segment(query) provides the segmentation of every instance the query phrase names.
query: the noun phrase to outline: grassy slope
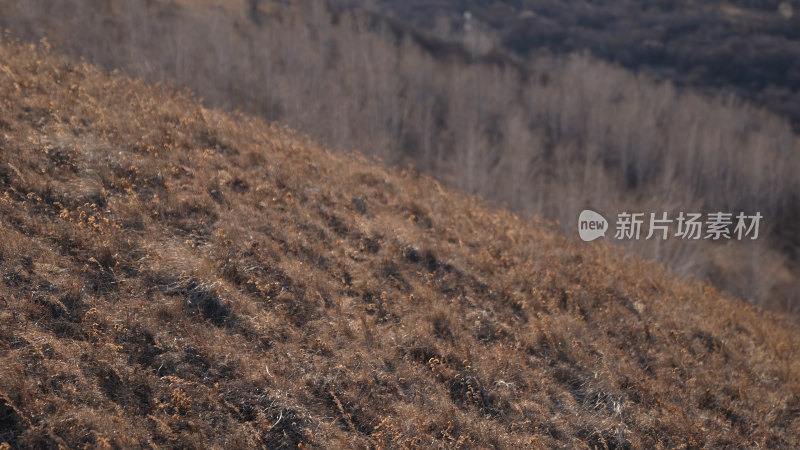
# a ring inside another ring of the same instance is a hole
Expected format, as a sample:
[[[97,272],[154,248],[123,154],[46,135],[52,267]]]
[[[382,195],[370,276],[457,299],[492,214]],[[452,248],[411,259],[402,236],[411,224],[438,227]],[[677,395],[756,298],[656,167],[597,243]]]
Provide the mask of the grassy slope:
[[[584,244],[441,188],[428,178],[393,171],[357,158],[332,155],[289,131],[200,107],[192,98],[103,73],[91,67],[59,60],[43,51],[0,44],[0,316],[0,438],[16,445],[219,446],[375,445],[556,446],[728,446],[736,444],[797,447],[800,410],[798,331],[794,326],[719,295],[709,287],[683,283],[645,263],[626,259],[603,244]]]
[[[34,42],[46,36],[55,51],[111,69],[119,68],[151,82],[162,80],[186,84],[210,107],[235,108],[292,126],[334,149],[359,149],[395,164],[407,161],[446,184],[466,189],[528,217],[536,214],[571,225],[579,210],[589,207],[610,216],[624,210],[667,211],[674,217],[681,210],[762,212],[761,238],[743,245],[705,240],[687,245],[680,240],[615,241],[629,250],[671,266],[681,275],[711,280],[717,287],[765,307],[800,314],[800,236],[795,227],[800,220],[800,157],[800,139],[782,119],[731,98],[706,98],[583,56],[537,57],[523,64],[493,53],[470,63],[468,48],[435,38],[400,21],[383,19],[359,10],[332,16],[322,2],[262,1],[257,21],[243,7],[243,0],[95,0],[0,0],[0,28],[10,27],[10,35]]]

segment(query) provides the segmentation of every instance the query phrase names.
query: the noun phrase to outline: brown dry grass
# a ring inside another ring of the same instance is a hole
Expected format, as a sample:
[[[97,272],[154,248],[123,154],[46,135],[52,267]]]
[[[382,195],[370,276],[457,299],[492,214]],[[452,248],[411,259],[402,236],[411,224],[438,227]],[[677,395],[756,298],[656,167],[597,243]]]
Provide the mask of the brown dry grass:
[[[21,447],[385,447],[617,447],[800,447],[800,367],[797,326],[723,296],[707,286],[682,282],[656,266],[625,257],[607,245],[578,243],[543,224],[529,222],[444,189],[427,177],[387,169],[356,157],[333,155],[286,129],[200,107],[193,98],[104,73],[90,66],[57,59],[44,50],[0,44],[0,265],[0,440]]]
[[[558,221],[571,233],[580,210],[588,208],[612,217],[622,211],[669,212],[673,218],[681,211],[762,213],[760,239],[744,243],[705,241],[688,243],[679,239],[616,241],[630,251],[671,267],[680,276],[707,280],[724,291],[770,309],[800,314],[800,237],[795,228],[800,219],[800,140],[787,122],[727,95],[719,96],[674,87],[582,55],[536,56],[525,62],[494,52],[481,56],[451,40],[448,34],[432,36],[401,23],[360,9],[338,13],[330,5],[341,1],[306,1],[260,0],[255,14],[242,0],[0,0],[0,29],[8,28],[11,35],[37,43],[44,36],[58,53],[131,74],[152,83],[186,84],[208,107],[237,109],[291,126],[329,148],[361,151],[397,165],[409,163],[446,184],[479,195],[526,217],[539,216]]]

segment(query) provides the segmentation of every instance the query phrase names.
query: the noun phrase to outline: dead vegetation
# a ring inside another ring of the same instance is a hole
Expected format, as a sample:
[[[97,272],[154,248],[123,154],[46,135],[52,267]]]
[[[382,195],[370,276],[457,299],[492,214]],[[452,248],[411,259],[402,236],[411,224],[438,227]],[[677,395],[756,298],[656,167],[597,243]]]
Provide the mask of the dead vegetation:
[[[559,222],[571,233],[580,210],[588,208],[610,217],[624,211],[655,212],[733,212],[761,213],[764,217],[759,240],[733,245],[707,241],[685,243],[681,239],[620,241],[629,251],[671,267],[679,276],[707,280],[724,291],[777,311],[800,313],[800,235],[796,231],[800,208],[800,140],[786,121],[729,95],[716,95],[674,87],[582,54],[537,56],[521,62],[495,49],[486,55],[453,42],[449,33],[426,34],[408,25],[359,9],[339,11],[334,1],[154,0],[0,0],[0,25],[15,36],[37,42],[45,36],[56,52],[155,82],[188,86],[209,107],[235,109],[292,127],[334,150],[357,150],[395,165],[411,164],[449,186],[467,190],[526,217],[537,215]],[[766,61],[791,59],[774,52],[787,41],[749,55],[764,63],[735,74],[777,70]],[[694,60],[725,65],[737,58],[717,57],[700,52]],[[724,39],[700,26],[704,38],[725,48]],[[616,3],[607,6],[635,15],[642,11]],[[637,44],[614,44],[630,50],[647,41],[635,32]],[[628,27],[609,27],[609,33],[632,33]],[[675,20],[699,14],[685,9]],[[534,33],[547,30],[531,25],[523,28]],[[645,34],[661,32],[648,23]],[[584,14],[602,14],[599,10],[587,9]],[[648,12],[665,19],[658,9]],[[570,15],[582,7],[564,9]]]
[[[800,447],[800,389],[797,326],[724,296],[708,286],[683,282],[658,267],[624,256],[607,245],[578,243],[545,224],[527,221],[447,190],[425,176],[390,170],[353,156],[332,155],[297,134],[253,119],[202,108],[194,99],[49,55],[47,51],[5,43],[0,46],[0,351],[0,440],[16,447],[190,447],[203,448],[378,447],[529,448]]]

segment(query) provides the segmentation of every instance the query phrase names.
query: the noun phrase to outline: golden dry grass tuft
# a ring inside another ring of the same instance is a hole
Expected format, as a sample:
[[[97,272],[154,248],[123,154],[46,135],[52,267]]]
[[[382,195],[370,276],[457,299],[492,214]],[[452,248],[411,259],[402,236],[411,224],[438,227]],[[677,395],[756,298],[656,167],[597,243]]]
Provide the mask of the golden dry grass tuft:
[[[637,448],[759,446],[773,448],[800,447],[800,364],[797,325],[724,296],[706,285],[683,282],[656,266],[626,257],[606,245],[578,243],[545,224],[530,222],[443,188],[427,177],[391,170],[354,156],[333,155],[292,132],[251,118],[203,108],[192,98],[52,56],[45,50],[4,42],[0,52],[0,438],[14,447],[289,447]]]

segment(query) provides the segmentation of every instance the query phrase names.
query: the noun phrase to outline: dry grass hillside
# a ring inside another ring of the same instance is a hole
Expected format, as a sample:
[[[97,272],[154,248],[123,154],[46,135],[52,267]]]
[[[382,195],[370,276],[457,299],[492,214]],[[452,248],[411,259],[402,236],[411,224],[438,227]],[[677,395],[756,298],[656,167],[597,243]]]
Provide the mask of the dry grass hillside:
[[[683,282],[658,267],[625,256],[608,245],[576,242],[548,225],[528,221],[443,188],[427,177],[391,170],[352,156],[334,155],[290,131],[254,119],[203,108],[192,98],[52,56],[46,50],[6,43],[0,46],[0,443],[0,448],[56,447],[335,448],[339,447],[570,448],[800,447],[800,364],[797,326],[722,295],[708,286]]]
[[[753,242],[658,240],[615,241],[631,252],[671,267],[680,276],[709,281],[720,289],[764,307],[800,315],[800,167],[800,138],[786,121],[731,96],[710,96],[650,79],[584,55],[537,56],[524,61],[493,51],[484,55],[467,45],[361,9],[338,12],[325,1],[288,2],[279,0],[0,0],[0,29],[31,43],[46,37],[55,52],[156,83],[188,86],[206,107],[233,109],[287,125],[333,150],[357,150],[395,165],[410,164],[447,185],[477,194],[526,218],[536,215],[571,226],[582,209],[590,208],[611,218],[622,211],[667,212],[674,218],[680,211],[761,213],[764,217],[760,238]]]

